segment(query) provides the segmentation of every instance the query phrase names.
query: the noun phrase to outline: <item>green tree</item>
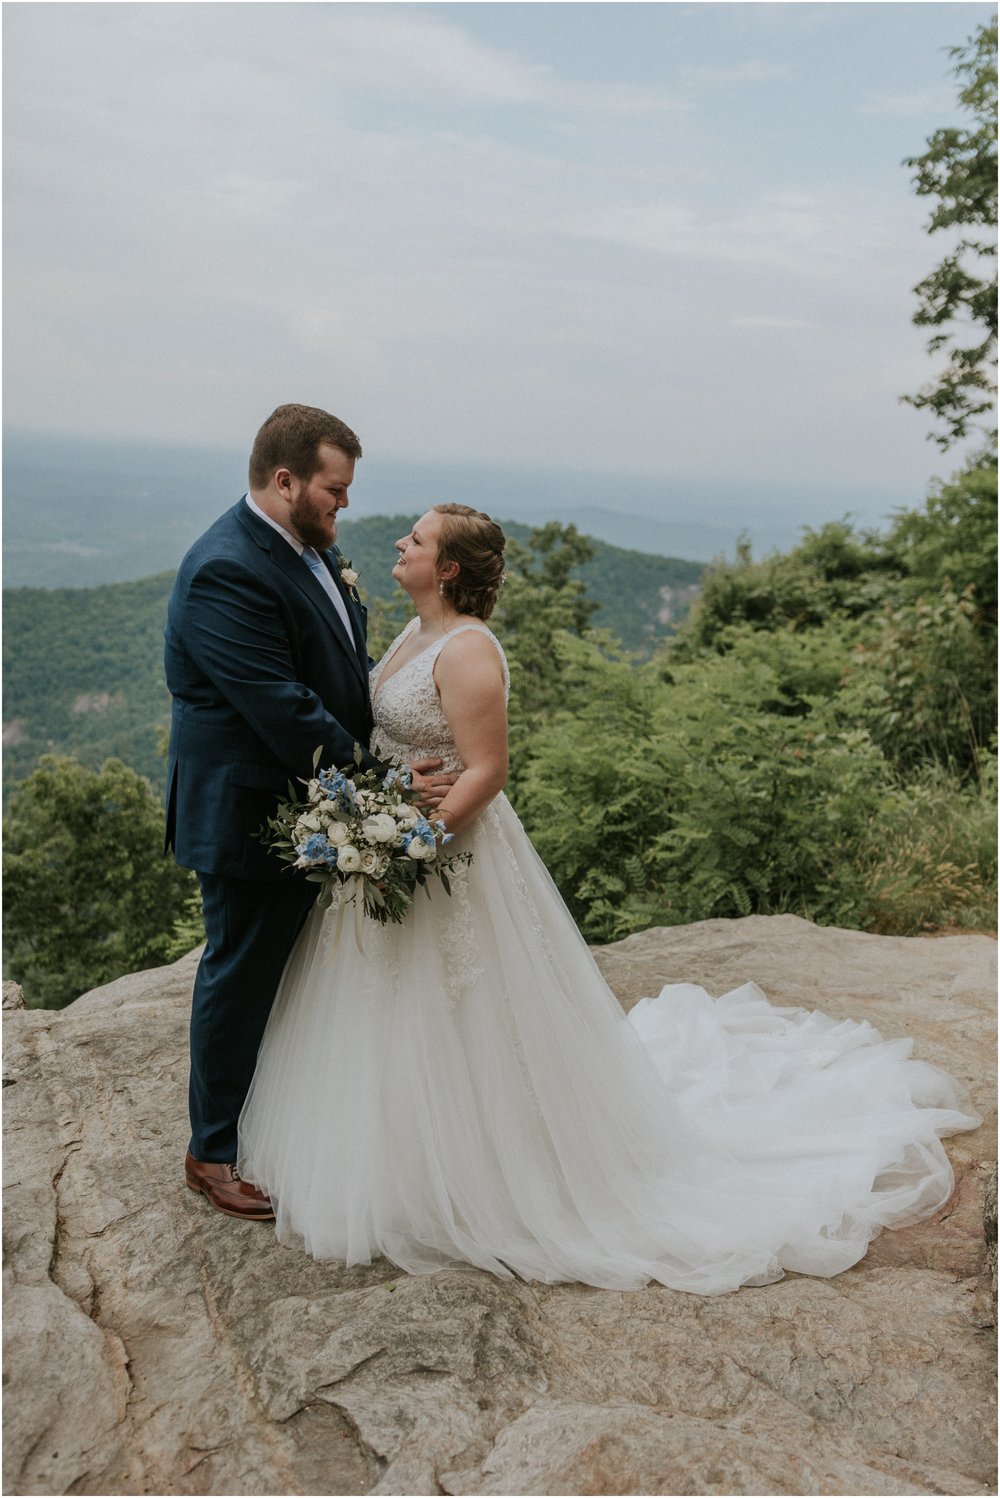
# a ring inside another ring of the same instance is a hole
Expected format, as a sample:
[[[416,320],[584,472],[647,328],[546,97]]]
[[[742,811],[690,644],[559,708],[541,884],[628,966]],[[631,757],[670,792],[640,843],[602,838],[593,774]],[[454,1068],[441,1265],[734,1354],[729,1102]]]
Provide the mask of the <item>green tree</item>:
[[[511,673],[510,756],[509,786],[515,799],[535,731],[560,698],[561,659],[554,645],[560,634],[583,635],[597,606],[575,571],[593,557],[595,548],[588,538],[579,534],[575,527],[552,522],[531,531],[528,546],[509,537],[506,550],[507,576],[495,616],[490,621],[506,649]]]
[[[6,969],[23,986],[29,1006],[60,1008],[89,989],[137,969],[157,965],[181,955],[172,931],[183,916],[193,888],[193,876],[163,855],[163,811],[147,780],[118,760],[110,759],[96,772],[66,757],[44,756],[35,772],[11,793],[5,823],[3,910],[6,924]]]
[[[926,764],[945,767],[961,780],[980,775],[983,754],[996,723],[995,651],[993,633],[984,630],[972,588],[959,594],[946,585],[912,601],[886,607],[855,647],[845,676],[844,707],[864,726],[894,764],[910,771]]]
[[[951,344],[947,366],[937,379],[916,394],[902,397],[909,404],[929,410],[945,431],[930,436],[944,449],[968,435],[976,417],[992,410],[996,384],[994,373],[997,336],[997,288],[995,236],[997,217],[997,22],[981,26],[965,45],[951,49],[951,56],[958,59],[953,71],[962,84],[958,103],[973,116],[970,128],[941,128],[928,138],[928,149],[923,155],[907,159],[905,165],[915,169],[914,184],[917,195],[938,198],[927,229],[931,233],[956,227],[965,231],[956,246],[914,290],[920,302],[913,319],[916,325],[937,328],[927,347],[932,354]],[[992,262],[993,277],[981,273],[983,261]],[[964,341],[971,325],[973,342]]]
[[[887,549],[907,577],[905,591],[910,597],[947,584],[962,593],[971,587],[985,628],[992,630],[994,637],[997,623],[997,469],[995,463],[973,459],[947,482],[937,482],[922,508],[903,511],[896,516],[887,536]]]
[[[755,561],[747,544],[739,547],[736,562],[718,561],[707,569],[696,606],[666,650],[671,656],[690,658],[707,649],[725,650],[730,628],[745,625],[757,630],[804,630],[824,627],[831,619],[864,620],[890,596],[905,569],[902,562],[877,534],[856,534],[846,520],[826,524],[818,530],[804,528],[803,539],[794,549]]]
[[[518,664],[523,708],[532,710],[546,706],[550,699],[550,688],[557,671],[552,645],[553,635],[562,629],[580,635],[588,629],[592,615],[599,606],[588,594],[584,583],[575,571],[594,556],[595,545],[573,527],[552,522],[531,531],[528,546],[512,538],[507,545],[507,577],[497,610],[496,623],[505,642],[510,643]]]

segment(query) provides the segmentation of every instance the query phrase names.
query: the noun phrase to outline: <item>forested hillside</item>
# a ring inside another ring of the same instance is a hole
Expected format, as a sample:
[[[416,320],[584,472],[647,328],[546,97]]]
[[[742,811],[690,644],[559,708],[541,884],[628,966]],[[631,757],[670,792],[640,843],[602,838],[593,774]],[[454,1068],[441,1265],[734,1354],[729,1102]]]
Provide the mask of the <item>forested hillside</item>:
[[[137,581],[76,589],[9,589],[4,591],[4,791],[30,773],[43,753],[72,754],[94,769],[111,755],[136,768],[159,789],[164,770],[161,742],[169,717],[169,701],[162,675],[162,633],[172,574],[164,573]],[[610,630],[630,648],[647,657],[687,613],[703,569],[700,564],[625,551],[593,541],[593,556],[572,568],[597,606],[593,623]],[[342,548],[361,574],[360,587],[369,600],[407,600],[390,575],[394,558],[393,543],[408,527],[413,517],[369,517],[340,526]],[[512,539],[528,540],[529,528],[513,524],[506,527]],[[373,620],[373,648],[380,648],[378,609]]]
[[[170,704],[162,673],[163,627],[172,574],[167,573],[134,582],[107,585],[91,589],[4,589],[4,789],[27,776],[44,753],[71,754],[95,769],[108,757],[120,758],[159,785],[165,768],[159,741],[169,720]]]

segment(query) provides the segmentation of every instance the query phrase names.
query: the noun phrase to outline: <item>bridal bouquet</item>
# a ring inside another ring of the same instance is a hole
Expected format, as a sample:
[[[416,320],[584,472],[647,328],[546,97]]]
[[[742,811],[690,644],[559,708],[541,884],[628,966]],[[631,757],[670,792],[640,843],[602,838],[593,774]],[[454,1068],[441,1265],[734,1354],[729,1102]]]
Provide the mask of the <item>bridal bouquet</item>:
[[[306,785],[306,800],[287,799],[279,803],[276,815],[268,821],[262,838],[291,868],[306,871],[305,878],[322,885],[317,904],[329,907],[338,888],[379,923],[401,922],[411,906],[417,885],[427,888],[430,875],[436,876],[450,895],[449,872],[472,861],[470,852],[442,857],[441,848],[452,840],[441,821],[430,821],[417,807],[410,769],[393,764],[349,775],[338,769],[316,770]],[[356,761],[360,764],[360,749],[356,747]]]

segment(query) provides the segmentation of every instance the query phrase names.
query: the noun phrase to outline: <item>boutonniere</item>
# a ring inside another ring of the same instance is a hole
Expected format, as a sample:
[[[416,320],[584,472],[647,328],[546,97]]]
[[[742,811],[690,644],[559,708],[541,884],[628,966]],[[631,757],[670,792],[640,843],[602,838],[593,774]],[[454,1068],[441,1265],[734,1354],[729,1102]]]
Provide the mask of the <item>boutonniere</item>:
[[[361,603],[356,587],[360,574],[352,567],[351,562],[338,554],[337,559],[339,570],[340,578],[352,599],[356,602]]]

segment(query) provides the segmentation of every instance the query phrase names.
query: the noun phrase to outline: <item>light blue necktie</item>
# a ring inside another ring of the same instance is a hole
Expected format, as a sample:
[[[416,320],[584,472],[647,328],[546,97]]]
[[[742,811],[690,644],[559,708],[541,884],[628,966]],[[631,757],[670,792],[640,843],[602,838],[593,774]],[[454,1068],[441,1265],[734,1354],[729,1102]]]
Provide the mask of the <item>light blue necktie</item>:
[[[316,550],[308,546],[303,549],[301,555],[302,559],[316,577],[333,604],[346,629],[349,640],[356,649],[353,631],[345,602],[329,570]]]

